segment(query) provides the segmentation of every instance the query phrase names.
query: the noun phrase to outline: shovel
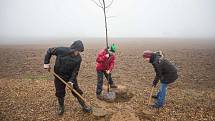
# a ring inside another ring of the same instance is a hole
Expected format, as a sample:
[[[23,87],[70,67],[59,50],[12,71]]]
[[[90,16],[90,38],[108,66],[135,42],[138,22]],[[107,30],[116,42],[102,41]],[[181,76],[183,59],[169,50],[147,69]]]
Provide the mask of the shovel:
[[[55,76],[63,83],[72,91],[80,97],[84,102],[87,106],[91,107],[89,103],[74,89],[66,82],[54,72],[50,72]],[[98,117],[102,117],[107,115],[109,113],[107,111],[101,108],[95,107],[95,105],[93,109],[95,110],[92,110],[94,116]]]
[[[151,103],[152,95],[154,90],[154,86],[152,86],[152,87],[149,98],[148,103],[149,106]]]
[[[115,92],[110,90],[109,78],[109,74],[108,73],[107,80],[107,92],[108,93],[104,94],[104,99],[108,101],[109,102],[113,102],[114,101],[116,97],[116,93]]]
[[[54,72],[50,72],[59,79],[60,79],[60,81],[64,83],[69,89],[77,95],[78,95],[78,97],[82,99],[86,105],[90,107],[89,103],[74,89],[65,81]]]

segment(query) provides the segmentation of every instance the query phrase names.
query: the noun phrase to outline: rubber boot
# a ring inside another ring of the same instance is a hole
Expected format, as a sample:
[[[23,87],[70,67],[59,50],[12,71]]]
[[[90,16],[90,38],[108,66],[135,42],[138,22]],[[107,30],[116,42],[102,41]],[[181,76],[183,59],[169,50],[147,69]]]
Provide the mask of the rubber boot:
[[[58,114],[59,115],[63,115],[64,111],[64,98],[58,98],[59,105]]]
[[[84,112],[88,113],[92,112],[92,109],[86,105],[82,99],[78,98],[77,98],[79,103],[81,106]]]

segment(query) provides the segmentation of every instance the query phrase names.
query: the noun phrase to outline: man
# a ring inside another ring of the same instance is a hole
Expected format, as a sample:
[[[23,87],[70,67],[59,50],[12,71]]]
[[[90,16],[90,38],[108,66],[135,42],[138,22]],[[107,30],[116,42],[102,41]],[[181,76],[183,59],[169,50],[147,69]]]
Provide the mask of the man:
[[[69,47],[63,47],[49,48],[45,56],[44,65],[44,69],[48,69],[49,72],[51,68],[50,63],[51,56],[54,55],[56,56],[56,59],[54,67],[54,72],[58,75],[68,83],[81,95],[83,94],[82,90],[80,89],[78,85],[77,78],[80,67],[80,66],[82,59],[80,53],[84,51],[84,47],[82,41],[78,40],[77,40]],[[56,93],[55,94],[58,99],[59,105],[59,109],[58,114],[61,115],[64,113],[64,105],[65,89],[66,85],[60,81],[56,76],[54,80],[56,91]],[[79,103],[85,112],[90,112],[91,110],[90,108],[85,105],[84,101],[79,98],[73,91],[72,93],[77,99]]]
[[[149,50],[145,51],[144,50],[143,58],[147,61],[152,64],[156,73],[156,75],[153,82],[153,87],[157,87],[156,86],[159,81],[159,79],[161,83],[159,91],[156,96],[151,96],[157,100],[153,106],[154,108],[158,108],[163,107],[165,99],[167,86],[168,84],[172,83],[178,78],[177,71],[176,67],[169,61],[166,59],[164,57],[161,51],[157,52],[153,52]]]
[[[109,84],[110,84],[110,88],[117,88],[117,87],[114,83],[112,79],[112,78],[111,74],[114,67],[115,61],[115,53],[117,48],[118,47],[114,44],[113,43],[109,49],[104,49],[99,52],[97,56],[96,62],[97,62],[96,66],[97,74],[97,83],[96,94],[97,98],[102,100],[103,98],[102,94],[103,82],[103,76],[104,74],[107,79]]]

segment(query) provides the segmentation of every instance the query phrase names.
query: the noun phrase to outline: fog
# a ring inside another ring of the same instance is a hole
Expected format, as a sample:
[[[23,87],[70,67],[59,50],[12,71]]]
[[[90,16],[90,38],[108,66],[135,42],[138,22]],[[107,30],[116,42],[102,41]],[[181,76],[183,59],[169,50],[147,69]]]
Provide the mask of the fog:
[[[6,42],[50,39],[76,38],[91,37],[105,37],[104,21],[102,9],[98,7],[90,0],[0,0],[0,43]],[[108,10],[108,16],[111,16],[108,20],[108,33],[110,37],[119,37],[124,38],[131,37],[144,38],[148,37],[157,38],[215,38],[215,0],[114,0],[113,4]]]

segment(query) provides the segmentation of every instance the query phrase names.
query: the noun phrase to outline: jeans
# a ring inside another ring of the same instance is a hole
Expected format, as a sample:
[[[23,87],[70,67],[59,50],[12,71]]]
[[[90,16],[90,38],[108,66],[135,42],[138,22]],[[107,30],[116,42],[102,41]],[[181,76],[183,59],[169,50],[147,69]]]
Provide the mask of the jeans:
[[[155,104],[156,106],[161,107],[164,105],[165,99],[167,88],[167,84],[163,83],[162,82],[158,93],[157,94],[158,99],[157,100]]]
[[[105,75],[106,79],[110,78],[109,79],[108,81],[111,86],[113,83],[113,81],[110,73],[109,75],[104,71],[97,71],[97,83],[96,94],[99,95],[102,93],[103,85],[103,75]]]

